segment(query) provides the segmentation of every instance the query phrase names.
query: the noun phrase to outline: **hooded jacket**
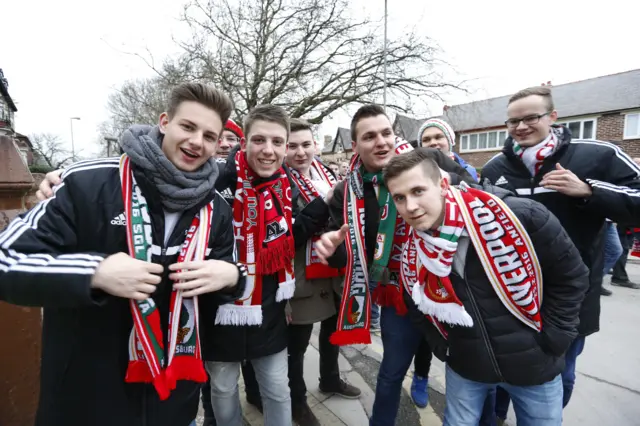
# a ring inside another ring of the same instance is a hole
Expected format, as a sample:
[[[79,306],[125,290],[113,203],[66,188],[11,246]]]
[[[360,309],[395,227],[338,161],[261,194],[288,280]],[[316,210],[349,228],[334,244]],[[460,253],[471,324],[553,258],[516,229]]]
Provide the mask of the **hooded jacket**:
[[[500,300],[487,277],[474,246],[466,236],[459,240],[458,251],[455,256],[450,278],[454,291],[473,320],[473,327],[451,326],[445,325],[449,338],[444,340],[435,327],[417,307],[408,293],[404,291],[404,299],[413,323],[422,331],[435,355],[463,377],[470,380],[487,383],[507,383],[519,386],[529,386],[541,384],[551,380],[564,370],[564,354],[576,336],[581,303],[588,286],[588,271],[581,259],[577,250],[555,216],[539,203],[531,200],[521,199],[499,188],[484,186],[483,190],[493,193],[504,200],[507,205],[518,218],[529,235],[541,266],[543,285],[541,312],[543,329],[540,333],[523,324],[511,314]]]

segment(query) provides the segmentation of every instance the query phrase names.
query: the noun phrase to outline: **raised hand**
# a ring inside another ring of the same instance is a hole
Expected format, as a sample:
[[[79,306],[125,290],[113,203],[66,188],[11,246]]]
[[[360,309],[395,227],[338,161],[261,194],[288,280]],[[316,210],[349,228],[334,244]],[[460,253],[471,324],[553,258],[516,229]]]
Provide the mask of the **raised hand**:
[[[334,254],[338,246],[343,243],[348,234],[349,230],[349,226],[345,224],[338,230],[325,233],[315,243],[316,254],[322,263],[326,265],[329,262],[326,260]]]

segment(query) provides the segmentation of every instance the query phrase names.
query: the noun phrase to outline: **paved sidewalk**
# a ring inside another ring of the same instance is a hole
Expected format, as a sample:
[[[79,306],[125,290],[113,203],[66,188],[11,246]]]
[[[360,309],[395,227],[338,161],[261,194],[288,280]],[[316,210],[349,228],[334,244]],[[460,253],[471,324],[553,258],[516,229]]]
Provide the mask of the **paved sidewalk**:
[[[305,379],[308,389],[308,403],[312,410],[323,426],[368,426],[375,395],[373,388],[376,378],[382,351],[380,337],[373,335],[373,345],[358,345],[343,347],[339,359],[341,375],[345,380],[361,389],[362,393],[361,398],[354,400],[348,400],[340,397],[323,394],[318,390],[319,380],[318,324],[314,329],[311,339],[311,343],[305,355]],[[405,395],[396,424],[404,426],[440,426],[442,422],[430,407],[422,410],[407,402],[411,381],[411,371],[404,382]],[[241,374],[240,391],[240,396],[245,424],[252,426],[263,426],[263,415],[256,409],[247,403],[244,392],[244,385]],[[197,421],[198,426],[202,424],[202,412],[200,412]]]

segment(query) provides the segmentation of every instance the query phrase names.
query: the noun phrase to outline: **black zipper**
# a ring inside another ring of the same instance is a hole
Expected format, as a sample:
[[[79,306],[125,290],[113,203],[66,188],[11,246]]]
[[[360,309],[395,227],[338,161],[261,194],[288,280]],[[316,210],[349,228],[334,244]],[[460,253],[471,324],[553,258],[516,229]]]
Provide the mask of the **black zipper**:
[[[466,274],[463,279],[468,290],[471,303],[473,309],[477,319],[477,324],[481,331],[484,343],[494,368],[494,372],[496,373],[498,377],[500,382],[504,382],[504,380],[493,351],[489,342],[489,338],[483,322],[478,308],[470,286],[467,281]]]

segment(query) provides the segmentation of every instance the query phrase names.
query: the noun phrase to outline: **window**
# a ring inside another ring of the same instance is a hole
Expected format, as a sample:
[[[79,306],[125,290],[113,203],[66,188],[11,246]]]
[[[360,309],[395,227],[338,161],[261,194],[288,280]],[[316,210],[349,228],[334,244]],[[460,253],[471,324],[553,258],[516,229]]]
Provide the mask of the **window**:
[[[573,139],[596,139],[596,119],[587,119],[585,120],[580,120],[560,122],[557,124],[562,124],[570,129]]]
[[[486,151],[499,150],[502,148],[507,137],[507,132],[503,130],[499,131],[494,131],[469,134],[460,136],[461,152],[478,151]]]
[[[625,116],[624,135],[624,139],[633,139],[640,138],[640,113],[635,113],[631,114],[626,114]]]

